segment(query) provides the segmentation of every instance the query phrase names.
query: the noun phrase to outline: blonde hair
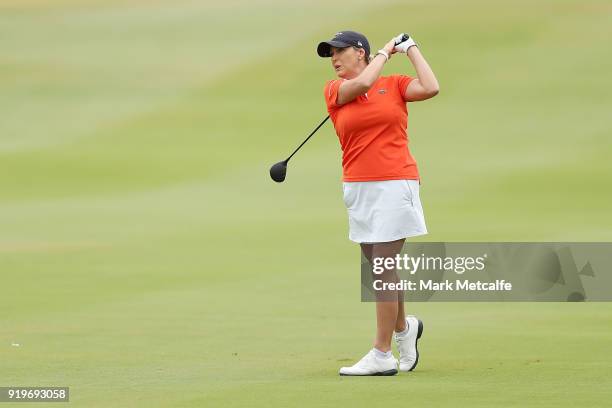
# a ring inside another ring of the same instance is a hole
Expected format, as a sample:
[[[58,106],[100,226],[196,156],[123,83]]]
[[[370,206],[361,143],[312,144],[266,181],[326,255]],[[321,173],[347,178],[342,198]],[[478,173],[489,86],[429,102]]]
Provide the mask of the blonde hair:
[[[365,59],[366,65],[371,61],[372,57],[371,55],[365,55]],[[353,49],[358,50],[363,49],[365,52],[365,49],[360,47],[352,46]]]

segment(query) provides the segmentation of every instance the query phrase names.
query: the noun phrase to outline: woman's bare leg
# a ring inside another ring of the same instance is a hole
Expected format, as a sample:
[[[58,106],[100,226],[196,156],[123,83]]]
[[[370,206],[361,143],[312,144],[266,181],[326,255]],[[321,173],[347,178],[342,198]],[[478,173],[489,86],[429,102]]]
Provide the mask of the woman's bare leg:
[[[368,244],[362,243],[360,244],[363,255],[364,255],[370,264],[372,263],[372,256],[373,244]]]
[[[395,332],[401,332],[405,330],[407,326],[406,323],[406,318],[404,306],[404,291],[400,291],[398,294],[398,310],[397,317],[395,325]]]
[[[386,291],[376,303],[377,331],[374,347],[381,351],[386,352],[391,349],[391,341],[394,330],[398,325],[399,315],[399,302],[402,301],[402,316],[403,314],[403,297],[398,298],[398,292],[392,291]],[[404,243],[404,238],[396,241],[373,244],[372,253],[372,260],[380,257],[387,258],[393,258],[400,253]],[[397,282],[397,277],[395,268],[387,269],[379,276],[384,282]]]

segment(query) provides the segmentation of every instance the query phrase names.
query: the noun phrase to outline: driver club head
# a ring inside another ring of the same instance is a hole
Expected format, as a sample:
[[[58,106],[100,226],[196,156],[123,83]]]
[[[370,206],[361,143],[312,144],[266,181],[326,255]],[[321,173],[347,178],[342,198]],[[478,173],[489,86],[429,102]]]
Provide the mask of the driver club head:
[[[270,171],[270,175],[272,179],[276,182],[280,183],[284,181],[286,176],[287,166],[287,160],[276,163],[272,167],[271,165]]]
[[[312,131],[309,135],[293,152],[288,158],[283,161],[277,163],[273,165],[270,169],[270,176],[275,182],[280,183],[284,181],[286,176],[287,166],[288,162],[302,147],[317,131],[330,117],[328,114],[323,121]]]

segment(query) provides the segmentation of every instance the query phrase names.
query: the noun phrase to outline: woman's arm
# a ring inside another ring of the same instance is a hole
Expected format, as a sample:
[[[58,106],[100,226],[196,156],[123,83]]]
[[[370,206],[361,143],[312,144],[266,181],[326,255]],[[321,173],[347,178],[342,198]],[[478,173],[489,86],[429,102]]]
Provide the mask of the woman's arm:
[[[349,80],[343,81],[338,90],[338,94],[336,103],[340,105],[350,102],[358,96],[364,94],[369,90],[379,77],[386,62],[386,57],[378,53],[357,77]],[[395,45],[395,39],[391,39],[383,48],[389,55],[390,59],[392,54],[396,52],[394,49]]]
[[[439,85],[434,73],[425,59],[417,46],[411,46],[407,51],[408,58],[410,59],[417,73],[417,78],[411,81],[407,87],[404,97],[405,101],[419,101],[428,99],[433,97],[439,93]]]

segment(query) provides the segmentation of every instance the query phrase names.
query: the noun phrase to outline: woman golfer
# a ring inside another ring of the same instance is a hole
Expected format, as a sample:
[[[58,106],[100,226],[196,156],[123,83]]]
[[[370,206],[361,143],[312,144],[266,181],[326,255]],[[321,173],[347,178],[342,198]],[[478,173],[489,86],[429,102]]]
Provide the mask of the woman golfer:
[[[317,52],[320,57],[329,57],[338,79],[327,81],[324,90],[325,101],[342,148],[343,182],[343,199],[348,211],[349,225],[349,239],[360,244],[364,256],[372,263],[372,259],[383,257],[395,257],[401,250],[406,238],[428,234],[419,195],[420,179],[416,163],[408,148],[407,127],[407,102],[426,100],[438,94],[439,90],[437,79],[412,38],[399,36],[391,40],[371,58],[368,40],[363,34],[349,30],[336,33],[333,38],[318,45]],[[340,368],[340,375],[393,375],[397,373],[398,361],[391,353],[391,341],[394,334],[399,354],[399,371],[412,371],[418,362],[417,342],[423,330],[423,323],[414,316],[405,316],[402,292],[392,292],[392,297],[377,298],[376,308],[377,326],[374,346],[362,359],[352,366]],[[417,78],[404,75],[380,76],[384,66],[394,53],[406,53],[416,70]],[[384,272],[390,281],[396,279],[395,269],[389,269]]]

